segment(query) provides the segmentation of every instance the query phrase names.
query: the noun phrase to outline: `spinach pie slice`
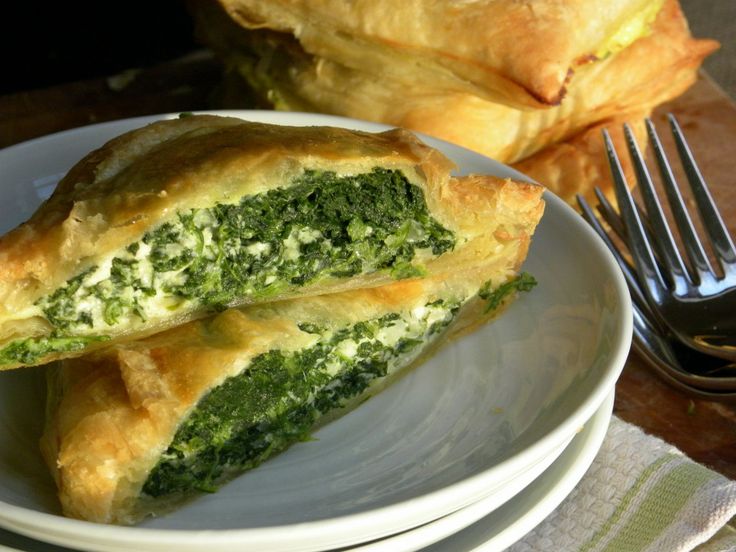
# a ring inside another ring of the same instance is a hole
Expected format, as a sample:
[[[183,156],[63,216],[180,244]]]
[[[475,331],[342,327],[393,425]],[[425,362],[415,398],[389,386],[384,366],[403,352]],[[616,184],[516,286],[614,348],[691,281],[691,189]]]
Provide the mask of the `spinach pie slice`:
[[[529,194],[530,211],[514,225],[509,224],[498,248],[485,253],[475,267],[420,279],[410,279],[377,287],[240,307],[136,341],[105,349],[49,367],[48,419],[40,447],[57,483],[64,515],[96,522],[128,524],[171,509],[200,492],[212,492],[228,480],[308,436],[317,427],[356,406],[428,356],[449,339],[474,329],[498,313],[518,291],[531,289],[534,279],[518,270],[528,248],[530,237],[542,210],[536,194]]]
[[[394,130],[375,134],[328,127],[291,127],[248,122],[235,118],[193,115],[155,123],[122,135],[85,157],[65,176],[54,193],[28,221],[0,239],[0,369],[39,364],[143,336],[234,306],[387,284],[392,281],[472,266],[495,234],[504,232],[504,217],[496,215],[498,195],[489,176],[450,177],[451,161],[404,130]]]

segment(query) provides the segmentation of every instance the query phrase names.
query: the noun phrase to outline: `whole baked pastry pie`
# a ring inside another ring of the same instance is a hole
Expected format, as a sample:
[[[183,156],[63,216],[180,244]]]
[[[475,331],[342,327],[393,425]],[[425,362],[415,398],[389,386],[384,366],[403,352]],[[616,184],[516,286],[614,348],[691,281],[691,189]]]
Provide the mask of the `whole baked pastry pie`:
[[[386,123],[445,139],[516,167],[573,204],[577,193],[593,198],[593,186],[599,186],[612,197],[612,185],[599,131],[606,126],[612,132],[627,121],[643,132],[642,120],[658,105],[684,92],[695,81],[701,61],[717,47],[715,41],[694,39],[676,0],[608,3],[542,1],[404,2],[389,16],[385,2],[363,2],[347,21],[333,23],[352,35],[313,35],[315,27],[331,25],[333,15],[325,13],[325,3],[288,1],[262,3],[245,0],[214,0],[192,3],[199,35],[227,65],[224,101],[238,105],[238,99],[254,95],[258,101],[281,110],[321,112]],[[547,68],[570,67],[561,102],[534,108],[523,105],[524,92],[520,92],[513,103],[464,86],[449,87],[443,79],[449,71],[461,71],[472,60],[476,64],[468,77],[525,82],[524,90],[532,90]],[[360,48],[380,52],[391,47],[396,55],[379,68],[357,55]],[[467,32],[446,45],[433,39],[465,23]],[[390,34],[394,24],[414,12],[421,12],[404,33]],[[524,31],[497,35],[506,21],[524,21]],[[327,48],[332,41],[354,41],[353,47],[338,52]],[[482,69],[504,59],[502,72],[486,75]],[[576,17],[586,9],[600,9],[596,16],[584,22]],[[431,48],[412,47],[413,40],[426,40],[433,31]],[[594,35],[610,37],[597,46],[584,42]],[[404,65],[413,59],[432,59],[432,64],[416,61],[416,72]],[[432,69],[434,78],[405,78]],[[455,13],[446,26],[439,23],[440,16]],[[510,51],[524,47],[524,54],[511,57]],[[626,147],[614,131],[616,146]],[[381,18],[390,19],[386,26],[377,23]],[[574,62],[570,55],[572,51],[579,53]],[[495,17],[480,19],[487,12]]]
[[[497,0],[410,0],[398,2],[394,0],[328,0],[317,2],[306,0],[217,0],[233,19],[245,28],[270,30],[294,35],[305,52],[347,67],[399,82],[410,89],[428,87],[449,92],[465,92],[496,102],[519,107],[541,107],[559,104],[577,68],[620,51],[645,34],[662,6],[663,0],[625,0],[612,3],[605,0],[531,0],[519,1]]]

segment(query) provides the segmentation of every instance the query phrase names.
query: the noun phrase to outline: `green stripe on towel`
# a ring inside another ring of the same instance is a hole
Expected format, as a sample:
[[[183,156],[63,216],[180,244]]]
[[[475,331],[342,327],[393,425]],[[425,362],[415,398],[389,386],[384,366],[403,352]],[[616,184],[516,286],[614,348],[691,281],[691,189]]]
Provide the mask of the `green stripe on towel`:
[[[635,551],[643,550],[665,532],[680,511],[698,489],[708,482],[720,476],[699,464],[675,462],[675,466],[669,466],[676,460],[683,459],[677,454],[667,454],[648,466],[625,495],[614,513],[588,543],[580,549],[587,552],[594,550],[605,552]],[[638,496],[652,479],[654,479],[644,497]],[[640,503],[634,512],[628,511],[635,499]],[[622,521],[625,515],[628,521]]]

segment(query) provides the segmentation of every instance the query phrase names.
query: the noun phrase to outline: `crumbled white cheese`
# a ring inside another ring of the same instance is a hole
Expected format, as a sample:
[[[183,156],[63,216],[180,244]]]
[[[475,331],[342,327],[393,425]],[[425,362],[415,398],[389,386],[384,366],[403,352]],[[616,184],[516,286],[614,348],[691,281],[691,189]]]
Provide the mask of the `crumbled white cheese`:
[[[271,244],[262,242],[256,242],[246,247],[246,251],[250,254],[256,257],[260,257],[269,254],[271,251]]]

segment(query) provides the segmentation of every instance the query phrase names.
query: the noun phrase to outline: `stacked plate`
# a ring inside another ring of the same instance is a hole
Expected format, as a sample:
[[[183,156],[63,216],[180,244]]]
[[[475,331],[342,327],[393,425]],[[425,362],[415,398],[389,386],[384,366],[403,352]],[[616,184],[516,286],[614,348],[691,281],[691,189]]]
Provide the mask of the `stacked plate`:
[[[0,533],[0,543],[34,549],[33,539],[84,550],[116,551],[187,550],[327,550],[347,547],[360,550],[414,550],[431,545],[440,550],[469,550],[490,542],[495,549],[512,543],[535,525],[567,495],[590,464],[601,443],[610,417],[614,385],[628,352],[631,329],[631,312],[627,289],[609,252],[575,212],[555,197],[547,195],[547,209],[524,269],[536,277],[540,285],[517,300],[501,319],[444,349],[440,354],[350,414],[317,432],[313,441],[301,443],[210,495],[197,499],[175,513],[130,528],[105,526],[60,517],[53,484],[38,452],[37,441],[43,421],[43,371],[27,369],[0,374],[0,526],[11,532]],[[155,119],[150,117],[96,125],[42,138],[0,151],[0,216],[2,233],[26,218],[75,160],[113,136]],[[367,130],[382,130],[382,126],[342,118],[290,113],[239,111],[224,114],[279,124],[345,126]],[[479,172],[524,179],[509,168],[458,147],[425,138],[456,161],[463,172]]]

